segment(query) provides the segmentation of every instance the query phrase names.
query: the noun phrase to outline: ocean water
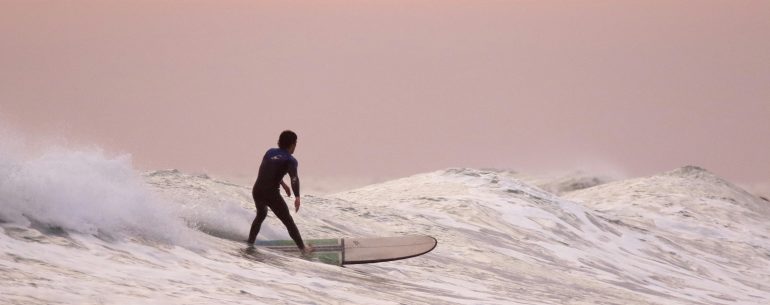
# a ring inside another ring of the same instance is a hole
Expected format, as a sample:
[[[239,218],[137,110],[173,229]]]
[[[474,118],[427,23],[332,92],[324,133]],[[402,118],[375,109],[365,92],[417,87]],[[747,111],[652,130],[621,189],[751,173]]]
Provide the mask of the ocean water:
[[[308,261],[290,254],[247,248],[243,242],[255,213],[249,188],[203,175],[193,175],[174,170],[139,172],[132,167],[130,156],[109,156],[98,150],[52,150],[32,158],[0,150],[0,304],[728,304],[770,304],[770,204],[703,169],[690,166],[648,177],[615,181],[584,176],[533,179],[510,171],[455,168],[426,173],[335,194],[304,196],[302,210],[293,216],[305,238],[426,234],[438,239],[437,249],[425,255],[401,261],[340,267]],[[279,221],[270,213],[259,238],[289,238]]]

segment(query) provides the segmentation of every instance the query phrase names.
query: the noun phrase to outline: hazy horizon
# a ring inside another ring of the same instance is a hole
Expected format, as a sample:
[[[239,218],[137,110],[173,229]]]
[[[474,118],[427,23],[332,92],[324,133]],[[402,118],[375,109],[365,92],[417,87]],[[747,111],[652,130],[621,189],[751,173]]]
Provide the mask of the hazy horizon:
[[[264,150],[275,145],[280,130],[293,129],[299,134],[300,175],[317,181],[335,179],[351,186],[451,167],[496,168],[538,173],[580,169],[642,177],[687,165],[698,165],[739,184],[770,181],[770,1],[700,1],[696,3],[661,1],[158,1],[2,1],[0,9],[0,121],[31,138],[65,138],[68,143],[98,145],[113,153],[130,153],[141,170],[171,168],[236,178],[254,176]]]

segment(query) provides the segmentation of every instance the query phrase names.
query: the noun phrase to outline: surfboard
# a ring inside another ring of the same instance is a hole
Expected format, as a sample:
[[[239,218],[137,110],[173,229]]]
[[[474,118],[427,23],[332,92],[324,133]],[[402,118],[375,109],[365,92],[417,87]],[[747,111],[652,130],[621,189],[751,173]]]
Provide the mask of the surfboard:
[[[354,264],[363,264],[383,262],[405,259],[425,254],[433,250],[437,244],[437,240],[433,237],[422,235],[409,235],[411,236],[388,237],[348,238],[320,239],[304,240],[315,247],[315,251],[307,257],[312,260],[339,266]],[[261,247],[288,252],[300,252],[292,240],[258,240],[255,245]]]

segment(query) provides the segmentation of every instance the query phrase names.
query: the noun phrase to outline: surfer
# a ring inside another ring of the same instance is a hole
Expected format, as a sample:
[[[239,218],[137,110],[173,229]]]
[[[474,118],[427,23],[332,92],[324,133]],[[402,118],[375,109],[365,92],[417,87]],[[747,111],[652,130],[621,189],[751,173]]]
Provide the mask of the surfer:
[[[278,148],[271,148],[265,153],[260,166],[258,176],[252,192],[257,211],[256,216],[252,224],[248,240],[248,244],[253,244],[266,217],[268,208],[278,217],[288,230],[289,234],[301,251],[306,254],[313,251],[313,246],[304,244],[299,231],[290,214],[289,208],[279,192],[279,186],[282,186],[290,197],[289,188],[283,181],[283,177],[288,173],[290,177],[291,185],[295,198],[294,205],[297,213],[301,205],[300,194],[300,184],[297,172],[298,162],[292,155],[296,149],[297,135],[293,131],[285,130],[279,135]]]

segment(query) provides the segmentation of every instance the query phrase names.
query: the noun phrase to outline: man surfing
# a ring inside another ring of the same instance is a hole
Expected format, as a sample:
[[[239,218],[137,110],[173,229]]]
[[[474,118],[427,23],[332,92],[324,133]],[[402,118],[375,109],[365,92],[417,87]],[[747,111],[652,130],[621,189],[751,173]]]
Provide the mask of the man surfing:
[[[282,186],[290,197],[290,189],[283,181],[283,177],[288,173],[290,177],[291,185],[295,198],[294,205],[297,213],[301,205],[300,198],[300,185],[297,171],[298,161],[292,156],[296,148],[297,136],[293,131],[285,130],[279,135],[278,148],[271,148],[265,153],[260,166],[258,176],[252,192],[257,211],[256,216],[252,224],[248,240],[248,244],[254,244],[262,224],[266,217],[268,208],[281,220],[299,249],[305,254],[309,254],[314,250],[312,246],[304,244],[298,228],[294,222],[286,203],[280,195],[279,186]]]

